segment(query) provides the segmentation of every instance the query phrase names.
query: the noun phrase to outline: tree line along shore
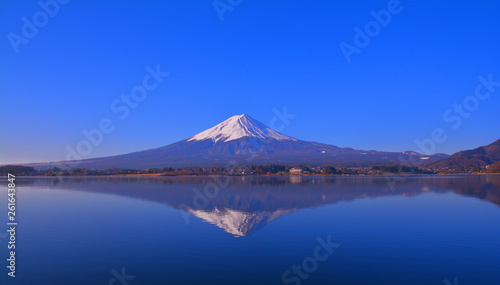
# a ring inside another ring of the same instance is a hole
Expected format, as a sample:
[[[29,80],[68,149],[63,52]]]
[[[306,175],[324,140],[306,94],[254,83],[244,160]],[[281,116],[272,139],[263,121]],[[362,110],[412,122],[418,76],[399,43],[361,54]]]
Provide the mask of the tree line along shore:
[[[222,175],[373,175],[396,174],[404,174],[408,175],[415,174],[463,174],[467,173],[471,174],[484,173],[500,173],[500,163],[495,163],[489,167],[483,169],[476,167],[457,169],[432,169],[399,165],[387,165],[360,167],[320,166],[314,167],[302,165],[292,166],[276,164],[264,165],[256,165],[240,166],[232,168],[220,167],[187,167],[177,168],[171,167],[139,169],[124,169],[120,168],[102,169],[87,169],[79,168],[63,169],[56,167],[40,170],[34,168],[29,166],[17,165],[8,165],[0,166],[0,175],[7,175],[8,173],[21,176],[125,176],[199,176]]]

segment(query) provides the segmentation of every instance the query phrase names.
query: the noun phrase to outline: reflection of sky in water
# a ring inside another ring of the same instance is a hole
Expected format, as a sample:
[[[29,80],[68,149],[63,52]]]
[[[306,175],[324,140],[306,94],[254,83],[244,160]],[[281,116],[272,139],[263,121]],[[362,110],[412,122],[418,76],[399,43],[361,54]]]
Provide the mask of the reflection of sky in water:
[[[458,277],[460,284],[498,284],[500,277],[500,212],[500,177],[438,178],[411,178],[390,191],[384,178],[370,179],[338,178],[334,179],[310,178],[262,178],[254,179],[247,177],[234,179],[205,205],[193,203],[193,186],[202,191],[205,184],[213,181],[205,178],[137,179],[65,179],[55,180],[43,178],[20,181],[18,189],[18,276],[15,283],[1,276],[2,284],[107,284],[112,277],[111,270],[125,267],[128,274],[137,276],[128,284],[219,283],[245,284],[280,283],[283,272],[312,254],[317,238],[331,235],[333,240],[341,245],[328,260],[320,264],[307,283],[395,284],[443,284],[443,280]],[[3,241],[0,250],[3,257],[7,254]],[[0,199],[0,204],[6,205],[7,200],[4,194]]]

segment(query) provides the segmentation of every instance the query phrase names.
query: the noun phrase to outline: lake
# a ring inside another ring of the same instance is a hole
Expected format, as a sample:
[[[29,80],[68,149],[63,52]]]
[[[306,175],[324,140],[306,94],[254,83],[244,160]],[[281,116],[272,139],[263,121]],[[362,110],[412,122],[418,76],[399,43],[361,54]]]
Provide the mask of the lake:
[[[7,191],[0,198],[0,205],[4,205],[0,247],[3,263],[0,280],[3,284],[243,284],[500,284],[500,176],[469,175],[465,176],[432,176],[382,177],[356,176],[219,177],[17,177],[17,186],[16,279],[7,276]],[[7,185],[4,177],[1,185]]]

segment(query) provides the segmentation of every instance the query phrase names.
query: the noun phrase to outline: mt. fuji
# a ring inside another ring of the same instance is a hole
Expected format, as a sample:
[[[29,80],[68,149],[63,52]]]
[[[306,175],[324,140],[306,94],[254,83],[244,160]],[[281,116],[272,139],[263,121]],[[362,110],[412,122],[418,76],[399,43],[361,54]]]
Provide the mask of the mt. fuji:
[[[275,139],[280,141],[287,140],[297,141],[296,139],[281,134],[269,128],[255,119],[243,114],[244,115],[239,115],[233,116],[223,122],[188,139],[188,141],[197,141],[210,139],[216,143],[219,142],[226,142],[246,137],[251,137],[263,139]]]
[[[426,156],[413,152],[384,152],[355,150],[351,148],[341,148],[332,145],[305,141],[290,137],[273,130],[248,115],[235,115],[211,128],[210,128],[184,140],[158,148],[116,156],[70,161],[30,164],[35,167],[42,168],[55,166],[104,169],[116,167],[141,169],[158,167],[209,166],[225,166],[229,163],[240,165],[262,164],[311,165],[325,165],[366,166],[380,164],[398,164],[402,161],[409,161],[413,163],[421,161],[427,163],[439,160],[447,157],[447,155],[441,154]]]

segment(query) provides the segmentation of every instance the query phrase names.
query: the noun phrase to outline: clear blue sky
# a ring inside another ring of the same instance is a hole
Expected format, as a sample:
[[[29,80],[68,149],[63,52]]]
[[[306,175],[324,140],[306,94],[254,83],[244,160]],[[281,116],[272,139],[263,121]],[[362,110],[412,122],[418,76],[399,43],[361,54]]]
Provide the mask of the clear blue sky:
[[[0,163],[13,163],[64,160],[67,145],[75,147],[84,137],[81,130],[96,128],[102,118],[110,118],[116,127],[88,157],[107,156],[162,146],[187,138],[236,114],[247,114],[267,124],[274,115],[272,109],[286,106],[289,112],[298,115],[282,132],[296,138],[361,149],[392,151],[418,150],[413,140],[429,138],[433,129],[442,128],[448,136],[447,141],[437,145],[437,152],[449,153],[490,143],[500,138],[500,87],[454,130],[452,124],[443,120],[443,114],[455,104],[461,104],[467,96],[473,96],[480,76],[491,76],[500,82],[500,3],[496,1],[401,1],[402,11],[393,15],[389,24],[358,54],[353,54],[351,63],[347,62],[339,46],[342,41],[353,45],[356,25],[363,29],[373,18],[369,11],[385,9],[390,1],[243,1],[220,19],[211,0],[159,1],[72,1],[59,7],[59,11],[15,52],[8,35],[12,32],[22,37],[23,17],[31,20],[43,10],[36,1],[0,1],[0,64]],[[170,75],[122,120],[110,108],[111,102],[141,83],[148,66],[157,66]]]

